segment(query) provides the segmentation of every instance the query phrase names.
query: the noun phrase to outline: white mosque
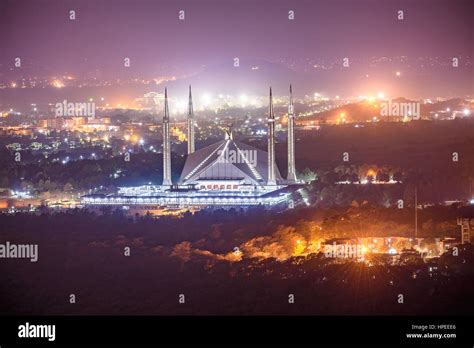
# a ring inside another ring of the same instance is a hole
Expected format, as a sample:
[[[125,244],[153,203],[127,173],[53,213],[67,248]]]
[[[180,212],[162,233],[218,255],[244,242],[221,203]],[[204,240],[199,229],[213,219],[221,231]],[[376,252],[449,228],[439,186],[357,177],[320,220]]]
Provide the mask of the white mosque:
[[[250,206],[259,205],[272,206],[289,201],[289,197],[299,183],[296,178],[294,139],[294,125],[295,119],[291,85],[288,113],[288,177],[283,179],[275,162],[275,117],[273,109],[272,92],[270,87],[270,94],[268,120],[268,152],[234,140],[231,129],[226,132],[225,139],[201,149],[195,150],[194,118],[191,88],[189,86],[189,102],[187,120],[188,155],[178,183],[173,183],[171,177],[171,158],[170,125],[167,90],[165,90],[163,125],[163,185],[149,185],[133,187],[121,187],[116,195],[88,195],[81,198],[82,203],[87,206],[99,205],[122,206],[146,206],[164,208],[200,208],[214,206]]]

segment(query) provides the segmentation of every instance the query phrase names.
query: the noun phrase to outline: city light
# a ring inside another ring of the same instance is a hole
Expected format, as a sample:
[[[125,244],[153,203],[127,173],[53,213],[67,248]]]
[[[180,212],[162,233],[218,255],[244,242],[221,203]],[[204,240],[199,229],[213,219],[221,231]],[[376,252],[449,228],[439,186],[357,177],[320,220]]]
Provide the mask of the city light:
[[[248,102],[248,98],[247,95],[243,94],[245,95],[241,95],[239,98],[240,102],[244,108]]]
[[[371,96],[367,96],[366,99],[371,103],[375,101],[375,97]]]
[[[203,105],[207,107],[210,106],[210,105],[212,101],[212,96],[210,94],[206,93],[204,94],[203,95],[201,99],[203,104]]]
[[[186,111],[187,104],[187,101],[183,99],[178,99],[175,104],[177,108],[178,109],[174,111],[176,112],[183,113]]]
[[[377,174],[376,171],[372,170],[374,169],[369,169],[367,173],[367,176],[370,176],[375,178]]]
[[[60,89],[58,88],[63,88],[64,86],[63,82],[59,80],[53,80],[53,84],[52,82],[53,87],[57,88]]]

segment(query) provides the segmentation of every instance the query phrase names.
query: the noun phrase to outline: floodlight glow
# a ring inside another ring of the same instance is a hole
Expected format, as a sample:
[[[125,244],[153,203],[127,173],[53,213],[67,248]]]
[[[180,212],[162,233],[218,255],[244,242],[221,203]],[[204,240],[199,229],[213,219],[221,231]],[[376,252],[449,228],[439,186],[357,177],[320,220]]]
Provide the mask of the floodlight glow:
[[[185,100],[181,99],[179,99],[176,104],[181,113],[182,112],[184,111],[187,105],[187,102]]]
[[[52,84],[54,85],[52,86],[56,88],[60,88],[64,87],[64,83],[63,85],[62,81],[58,80],[54,80]]]
[[[239,99],[242,105],[244,106],[246,105],[248,101],[248,97],[244,94],[242,95],[241,95]]]
[[[202,96],[202,101],[205,106],[209,106],[212,100],[212,98],[210,94],[207,93]]]

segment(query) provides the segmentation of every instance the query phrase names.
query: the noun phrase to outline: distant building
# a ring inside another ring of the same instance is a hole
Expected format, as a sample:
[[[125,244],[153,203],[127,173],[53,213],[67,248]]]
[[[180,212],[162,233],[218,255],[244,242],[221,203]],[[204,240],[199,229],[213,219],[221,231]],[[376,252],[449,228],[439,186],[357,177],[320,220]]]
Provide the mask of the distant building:
[[[474,218],[466,217],[462,217],[457,219],[457,224],[462,227],[461,228],[461,243],[464,244],[471,243],[471,232],[474,228]]]

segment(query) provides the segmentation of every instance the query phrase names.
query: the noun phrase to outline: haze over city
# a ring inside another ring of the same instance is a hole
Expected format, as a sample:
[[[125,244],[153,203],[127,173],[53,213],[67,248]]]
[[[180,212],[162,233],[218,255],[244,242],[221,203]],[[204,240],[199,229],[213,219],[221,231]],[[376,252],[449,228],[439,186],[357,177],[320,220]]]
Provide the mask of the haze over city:
[[[2,95],[22,98],[10,90],[12,82],[18,79],[46,78],[59,81],[55,86],[68,85],[61,77],[68,76],[78,81],[68,83],[76,87],[88,79],[109,84],[100,88],[102,93],[108,92],[115,96],[124,95],[123,85],[129,85],[134,79],[147,81],[131,88],[135,94],[162,89],[165,81],[171,92],[177,93],[190,83],[198,90],[211,93],[264,95],[267,85],[274,85],[277,94],[285,94],[289,81],[298,86],[294,94],[299,97],[317,92],[330,97],[367,95],[382,90],[393,98],[401,97],[416,98],[468,96],[473,94],[472,31],[470,27],[472,4],[468,1],[347,1],[274,1],[270,4],[264,1],[220,1],[208,0],[196,2],[181,1],[139,1],[139,7],[129,1],[115,1],[112,6],[108,0],[91,3],[80,1],[64,1],[59,3],[48,1],[3,1],[0,13],[2,52],[0,56]],[[14,68],[15,57],[22,57],[22,69]],[[451,70],[453,57],[459,58],[459,67]],[[67,13],[75,10],[75,20],[70,20]],[[125,68],[123,61],[128,56],[131,65]],[[240,68],[234,67],[234,58],[240,59]],[[398,19],[397,10],[403,10],[403,20]],[[179,11],[184,11],[184,20],[179,20]],[[289,11],[293,11],[294,20],[289,20]],[[348,66],[343,66],[344,58],[348,58]]]
[[[463,0],[297,0],[116,0],[36,0],[3,0],[0,4],[0,295],[0,312],[9,315],[71,316],[138,315],[278,315],[345,316],[361,325],[356,316],[412,317],[474,314],[474,249],[471,244],[474,227],[474,74],[473,1]],[[392,338],[419,332],[419,327],[393,327]],[[449,343],[445,328],[437,328],[436,334]],[[364,337],[375,336],[362,327]],[[460,337],[468,331],[462,328],[456,331]]]

